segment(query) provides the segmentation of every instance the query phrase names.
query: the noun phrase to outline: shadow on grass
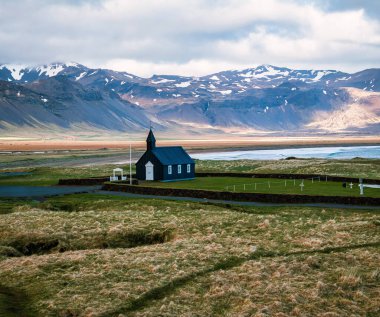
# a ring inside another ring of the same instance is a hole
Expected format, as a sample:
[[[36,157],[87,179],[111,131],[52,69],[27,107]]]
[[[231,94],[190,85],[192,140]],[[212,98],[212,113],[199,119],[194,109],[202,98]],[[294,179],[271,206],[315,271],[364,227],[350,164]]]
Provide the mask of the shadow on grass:
[[[326,254],[336,252],[343,252],[356,249],[371,247],[380,247],[380,242],[373,242],[375,243],[370,243],[337,247],[329,247],[315,250],[291,252],[275,252],[262,250],[258,250],[254,253],[245,257],[235,257],[237,256],[230,257],[223,261],[219,262],[212,266],[203,270],[193,272],[185,276],[174,279],[165,285],[159,286],[148,291],[125,307],[116,310],[102,315],[102,317],[111,316],[118,316],[121,314],[128,314],[139,310],[149,305],[150,302],[162,299],[174,293],[178,289],[193,281],[195,279],[220,270],[228,270],[239,266],[248,261],[263,258],[269,258],[285,256],[312,255],[310,254],[324,253]]]
[[[27,307],[29,302],[28,298],[24,292],[18,291],[12,288],[4,286],[0,284],[0,317],[34,317],[35,315],[29,311],[28,311]]]
[[[3,214],[13,213],[15,207],[25,205],[31,205],[36,204],[36,202],[28,199],[18,198],[8,198],[0,197],[0,215]]]
[[[84,210],[82,202],[78,201],[62,201],[56,200],[58,201],[51,200],[53,201],[44,202],[39,206],[42,208],[48,210],[54,211],[71,212],[76,212]]]
[[[90,240],[89,241],[85,241],[81,244],[71,245],[71,241],[59,238],[41,237],[25,237],[22,239],[17,239],[9,242],[5,245],[0,245],[0,256],[9,257],[40,255],[80,250],[101,249],[130,248],[147,245],[162,244],[172,240],[175,237],[176,231],[173,227],[160,230],[139,230],[132,232],[122,232],[110,235],[101,235],[87,238]]]

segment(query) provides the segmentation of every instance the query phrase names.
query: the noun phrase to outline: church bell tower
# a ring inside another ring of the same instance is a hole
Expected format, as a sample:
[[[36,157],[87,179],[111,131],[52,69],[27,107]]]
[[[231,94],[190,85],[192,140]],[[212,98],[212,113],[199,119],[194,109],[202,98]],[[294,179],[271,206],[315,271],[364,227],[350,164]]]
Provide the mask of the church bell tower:
[[[156,148],[156,140],[152,131],[152,129],[150,129],[148,136],[146,140],[147,146],[147,150],[152,150]]]

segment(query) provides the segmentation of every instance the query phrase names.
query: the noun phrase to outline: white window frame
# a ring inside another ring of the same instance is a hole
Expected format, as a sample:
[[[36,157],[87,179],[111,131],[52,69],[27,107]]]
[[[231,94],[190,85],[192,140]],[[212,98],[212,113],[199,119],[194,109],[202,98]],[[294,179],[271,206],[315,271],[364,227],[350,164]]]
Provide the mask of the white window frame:
[[[168,165],[168,175],[171,175],[172,173],[172,165]]]
[[[182,171],[180,163],[178,166],[178,174],[181,174]]]
[[[187,173],[190,173],[191,171],[191,165],[189,164],[187,164]]]

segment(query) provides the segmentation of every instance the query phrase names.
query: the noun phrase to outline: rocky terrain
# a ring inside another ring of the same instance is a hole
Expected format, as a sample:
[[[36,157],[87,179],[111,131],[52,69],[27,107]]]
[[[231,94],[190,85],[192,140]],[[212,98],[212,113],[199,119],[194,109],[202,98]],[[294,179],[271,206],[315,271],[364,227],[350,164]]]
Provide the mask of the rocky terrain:
[[[354,74],[350,74],[332,70],[295,70],[267,65],[243,70],[226,71],[201,77],[188,77],[168,75],[155,75],[150,78],[142,78],[128,73],[102,69],[92,69],[76,63],[56,63],[37,67],[27,67],[16,65],[0,65],[0,128],[4,131],[10,131],[22,128],[29,131],[37,130],[112,131],[123,131],[135,133],[146,129],[152,123],[156,129],[163,131],[172,131],[188,135],[198,135],[214,133],[245,135],[273,133],[290,134],[294,133],[303,134],[359,133],[374,135],[380,133],[380,69],[369,69]]]

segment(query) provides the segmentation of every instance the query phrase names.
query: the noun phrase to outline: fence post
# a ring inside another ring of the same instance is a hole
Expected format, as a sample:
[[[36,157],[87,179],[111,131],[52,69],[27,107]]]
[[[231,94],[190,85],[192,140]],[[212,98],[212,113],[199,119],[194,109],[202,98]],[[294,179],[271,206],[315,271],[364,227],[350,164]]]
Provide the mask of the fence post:
[[[363,180],[361,177],[359,180],[359,185],[358,185],[360,189],[360,195],[364,195],[364,189]]]

